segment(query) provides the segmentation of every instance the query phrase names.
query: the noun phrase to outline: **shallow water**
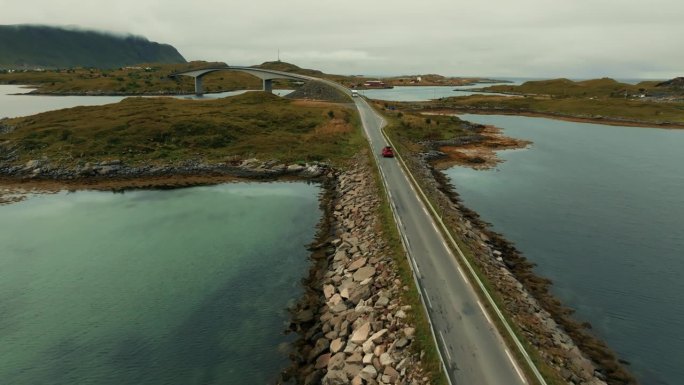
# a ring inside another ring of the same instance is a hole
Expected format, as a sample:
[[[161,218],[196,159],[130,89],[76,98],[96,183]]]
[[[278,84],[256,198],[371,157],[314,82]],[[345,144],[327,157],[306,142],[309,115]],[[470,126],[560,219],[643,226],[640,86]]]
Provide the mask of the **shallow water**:
[[[684,290],[684,176],[681,167],[684,162],[684,130],[672,130],[596,125],[527,117],[462,115],[465,120],[502,127],[506,135],[535,142],[529,149],[504,151],[498,154],[506,161],[492,170],[479,171],[458,167],[446,171],[466,205],[476,211],[519,248],[528,259],[538,264],[536,271],[554,282],[553,291],[564,303],[577,310],[576,317],[591,323],[596,334],[607,341],[620,357],[632,363],[631,368],[645,385],[681,384],[684,374],[684,304],[681,298]]]
[[[16,385],[61,384],[271,384],[289,360],[279,346],[290,339],[283,334],[288,318],[286,307],[301,294],[301,281],[308,268],[306,244],[312,242],[320,213],[318,206],[319,187],[302,183],[244,183],[161,191],[133,191],[122,194],[88,191],[35,196],[23,202],[0,207],[0,383]]]

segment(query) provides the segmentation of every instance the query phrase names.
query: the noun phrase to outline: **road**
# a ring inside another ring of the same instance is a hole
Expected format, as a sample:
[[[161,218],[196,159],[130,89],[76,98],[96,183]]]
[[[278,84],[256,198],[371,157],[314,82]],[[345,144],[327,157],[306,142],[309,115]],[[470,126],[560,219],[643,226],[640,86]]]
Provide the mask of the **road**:
[[[433,328],[438,347],[443,358],[450,381],[454,385],[508,385],[527,384],[498,331],[494,326],[453,254],[418,194],[401,168],[397,159],[378,157],[386,142],[381,132],[383,120],[362,97],[354,97],[364,127],[389,192],[390,202],[394,207],[399,229],[406,245]]]

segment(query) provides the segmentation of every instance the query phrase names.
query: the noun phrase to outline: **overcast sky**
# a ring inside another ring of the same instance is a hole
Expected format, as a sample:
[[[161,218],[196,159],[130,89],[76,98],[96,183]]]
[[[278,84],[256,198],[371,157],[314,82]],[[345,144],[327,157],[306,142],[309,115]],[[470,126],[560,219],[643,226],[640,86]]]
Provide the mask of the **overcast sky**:
[[[433,73],[458,76],[558,77],[586,78],[607,76],[619,78],[670,78],[684,75],[684,0],[425,0],[421,1],[387,0],[96,0],[0,0],[0,24],[42,24],[78,27],[144,36],[150,40],[174,45],[187,60],[223,61],[233,65],[250,65],[276,59],[279,48],[281,60],[331,73],[375,75]]]

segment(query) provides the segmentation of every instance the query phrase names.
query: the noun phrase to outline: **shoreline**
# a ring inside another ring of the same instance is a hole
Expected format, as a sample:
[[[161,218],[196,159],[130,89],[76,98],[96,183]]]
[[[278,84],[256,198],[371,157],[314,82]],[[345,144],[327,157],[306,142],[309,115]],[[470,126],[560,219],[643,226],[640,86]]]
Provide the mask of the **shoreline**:
[[[546,118],[572,122],[581,123],[599,124],[603,125],[620,126],[665,129],[684,129],[684,123],[663,122],[659,123],[646,122],[642,121],[624,120],[613,118],[580,117],[576,116],[562,114],[508,110],[499,110],[459,108],[438,108],[429,110],[429,114],[452,114],[499,115],[534,117]]]
[[[495,288],[495,292],[501,296],[508,314],[527,339],[567,381],[572,383],[591,384],[606,383],[612,385],[637,384],[636,380],[625,367],[626,362],[620,359],[603,340],[591,333],[591,324],[573,319],[571,309],[563,305],[550,291],[553,282],[534,273],[534,264],[528,261],[516,247],[502,235],[491,230],[491,225],[481,219],[478,213],[465,206],[461,200],[456,188],[442,170],[454,165],[476,168],[494,167],[499,161],[495,151],[506,149],[524,148],[528,143],[512,139],[505,147],[498,146],[502,138],[509,139],[502,135],[500,127],[484,126],[487,133],[470,141],[450,145],[458,151],[458,146],[483,147],[488,158],[481,161],[472,162],[468,157],[456,156],[451,151],[434,151],[434,147],[444,150],[444,144],[439,142],[425,145],[433,150],[426,156],[412,159],[410,168],[418,169],[416,173],[428,187],[429,195],[435,198],[443,210],[445,221],[473,251],[473,260]]]

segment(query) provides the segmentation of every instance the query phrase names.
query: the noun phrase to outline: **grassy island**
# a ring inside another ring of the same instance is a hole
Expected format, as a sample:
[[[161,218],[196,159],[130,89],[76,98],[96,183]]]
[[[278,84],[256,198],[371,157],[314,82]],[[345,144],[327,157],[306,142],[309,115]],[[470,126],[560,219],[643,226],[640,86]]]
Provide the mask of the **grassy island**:
[[[5,153],[13,155],[12,163],[22,164],[32,159],[47,158],[53,163],[66,167],[109,159],[116,159],[130,165],[149,164],[171,164],[187,159],[200,159],[207,162],[227,161],[246,158],[277,159],[283,162],[318,161],[343,162],[365,144],[363,137],[355,127],[357,118],[354,110],[345,105],[321,102],[293,101],[262,92],[251,92],[239,96],[209,100],[185,100],[170,98],[128,98],[118,103],[100,106],[79,107],[47,112],[31,116],[0,121],[5,133],[0,135],[0,145]]]

